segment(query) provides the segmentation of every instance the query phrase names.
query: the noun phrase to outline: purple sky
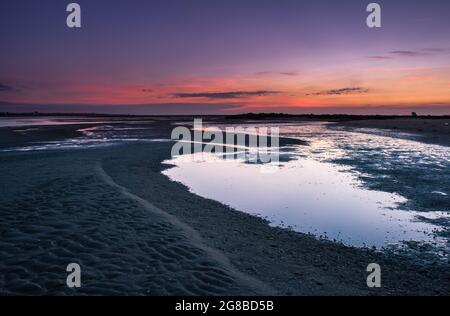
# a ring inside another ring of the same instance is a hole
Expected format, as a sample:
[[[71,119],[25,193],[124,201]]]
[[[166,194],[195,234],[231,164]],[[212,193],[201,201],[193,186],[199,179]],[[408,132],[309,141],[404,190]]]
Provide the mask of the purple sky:
[[[82,10],[82,29],[69,29],[65,23],[67,14],[64,7],[71,1],[53,0],[0,0],[1,49],[0,68],[0,110],[20,110],[25,109],[71,111],[89,110],[138,113],[232,113],[256,111],[313,112],[404,113],[416,108],[423,113],[450,114],[450,1],[439,0],[421,1],[415,0],[377,1],[382,6],[382,29],[371,29],[366,26],[366,6],[371,1],[355,0],[306,1],[296,0],[165,0],[157,1],[79,0]]]

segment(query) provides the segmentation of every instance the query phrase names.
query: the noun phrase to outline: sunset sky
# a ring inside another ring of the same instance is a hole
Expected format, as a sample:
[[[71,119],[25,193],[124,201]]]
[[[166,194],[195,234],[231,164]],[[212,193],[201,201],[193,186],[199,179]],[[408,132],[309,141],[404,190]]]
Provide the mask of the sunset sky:
[[[11,111],[25,109],[48,111],[100,111],[161,114],[267,112],[310,113],[408,113],[415,109],[424,114],[450,114],[450,0],[404,0],[376,1],[382,6],[382,28],[372,30],[366,26],[366,5],[372,1],[356,0],[305,1],[301,0],[167,0],[156,1],[79,0],[82,10],[82,28],[70,30],[66,25],[66,5],[71,1],[55,0],[0,0],[0,109]]]

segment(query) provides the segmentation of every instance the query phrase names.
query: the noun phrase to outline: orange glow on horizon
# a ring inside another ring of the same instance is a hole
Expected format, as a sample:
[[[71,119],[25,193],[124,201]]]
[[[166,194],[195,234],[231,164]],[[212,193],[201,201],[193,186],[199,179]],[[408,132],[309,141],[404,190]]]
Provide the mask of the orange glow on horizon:
[[[6,94],[2,101],[21,103],[44,104],[131,105],[176,103],[187,104],[235,104],[237,109],[271,108],[269,109],[284,108],[321,107],[378,105],[389,106],[440,104],[450,104],[450,72],[445,69],[435,69],[399,67],[381,68],[375,71],[370,67],[365,71],[352,71],[316,70],[301,75],[295,74],[284,75],[270,74],[245,76],[241,74],[225,77],[180,77],[161,84],[146,84],[142,83],[130,84],[108,84],[94,83],[81,85],[77,82],[61,84],[51,91],[42,88],[32,93],[10,95]],[[243,92],[242,95],[232,95],[236,92]],[[268,92],[256,95],[256,91]]]

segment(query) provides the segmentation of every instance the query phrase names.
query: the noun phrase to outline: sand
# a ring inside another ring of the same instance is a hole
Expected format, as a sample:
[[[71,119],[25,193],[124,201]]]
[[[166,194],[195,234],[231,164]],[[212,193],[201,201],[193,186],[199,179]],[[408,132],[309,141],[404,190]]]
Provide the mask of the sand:
[[[194,195],[185,186],[171,181],[161,173],[161,162],[169,158],[172,142],[155,142],[142,144],[126,144],[102,148],[64,151],[45,151],[6,153],[0,154],[0,171],[2,175],[0,198],[0,295],[7,295],[294,295],[363,295],[416,294],[437,295],[450,294],[450,270],[445,263],[419,261],[414,258],[350,247],[279,228],[270,227],[264,220],[232,209],[217,202]],[[382,289],[369,289],[366,285],[366,266],[374,261],[382,266]],[[70,289],[66,286],[66,265],[72,262],[80,263],[82,271],[82,288]],[[169,125],[161,123],[154,137],[167,136]],[[67,127],[67,133],[73,132],[73,127]]]

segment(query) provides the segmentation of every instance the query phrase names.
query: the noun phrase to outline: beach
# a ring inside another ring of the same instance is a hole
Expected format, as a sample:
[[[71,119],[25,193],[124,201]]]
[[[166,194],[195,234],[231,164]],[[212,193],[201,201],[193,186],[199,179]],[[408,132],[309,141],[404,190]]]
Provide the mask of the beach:
[[[402,119],[372,120],[363,120],[343,122],[341,124],[346,126],[368,128],[375,128],[394,131],[399,131],[408,133],[417,134],[421,141],[429,143],[440,144],[447,146],[450,146],[450,119],[408,118],[400,118]]]
[[[170,159],[172,123],[180,118],[152,118],[148,125],[148,141],[129,141],[74,149],[46,148],[42,150],[3,150],[0,155],[2,180],[0,215],[0,295],[7,295],[449,295],[450,291],[448,260],[350,246],[287,229],[268,225],[267,220],[231,208],[217,201],[193,194],[187,186],[169,179],[162,171],[172,167],[162,162]],[[98,124],[83,123],[72,125],[45,126],[20,138],[15,127],[1,127],[2,149],[37,146],[35,142],[62,141]],[[66,287],[66,265],[72,262],[79,263],[82,270],[82,288]],[[383,279],[382,288],[368,288],[366,266],[374,261],[382,267]],[[381,128],[408,125],[360,121],[344,124],[367,128]],[[447,136],[445,127],[430,127],[442,146]],[[429,126],[444,123],[435,121],[415,133],[428,137]]]

